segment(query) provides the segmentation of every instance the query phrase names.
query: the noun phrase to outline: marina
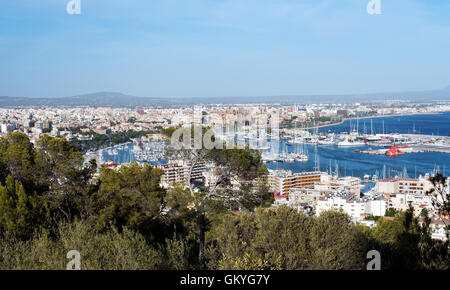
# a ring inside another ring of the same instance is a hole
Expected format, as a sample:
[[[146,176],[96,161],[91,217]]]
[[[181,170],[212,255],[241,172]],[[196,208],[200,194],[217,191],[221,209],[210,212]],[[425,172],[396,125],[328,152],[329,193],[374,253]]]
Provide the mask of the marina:
[[[165,163],[167,162],[166,147],[167,149],[167,141],[160,139],[152,139],[148,140],[142,139],[132,139],[134,141],[94,151],[87,152],[85,155],[85,160],[86,162],[92,159],[97,159],[97,165],[100,166],[107,163],[112,164],[124,164],[132,162],[156,164]]]
[[[295,144],[299,138],[303,142],[310,144],[325,146],[354,147],[362,148],[358,152],[373,154],[384,154],[383,149],[373,149],[368,147],[385,147],[388,149],[393,146],[408,146],[409,150],[404,150],[405,153],[435,152],[446,153],[450,153],[450,120],[450,112],[434,115],[425,115],[403,116],[357,120],[350,120],[343,124],[325,128],[318,128],[311,130],[302,130],[298,131],[296,128],[284,134],[283,138],[290,144]],[[447,135],[435,135],[433,131],[445,133]],[[440,119],[441,123],[436,123],[432,116]],[[419,133],[421,132],[429,132],[430,134]],[[416,122],[421,124],[416,127]]]
[[[222,137],[229,141],[233,141],[238,144],[249,144],[251,148],[260,150],[263,161],[269,169],[285,169],[300,172],[318,170],[329,172],[341,176],[354,176],[368,182],[379,179],[400,176],[417,177],[421,175],[430,174],[438,170],[445,174],[447,169],[450,165],[450,137],[424,134],[414,134],[408,133],[409,125],[414,122],[410,118],[422,118],[422,116],[409,116],[403,128],[398,118],[388,118],[384,121],[379,118],[380,130],[375,130],[374,122],[365,121],[374,126],[360,126],[359,122],[352,122],[354,128],[350,133],[331,127],[327,128],[328,132],[323,132],[317,129],[311,130],[298,129],[289,131],[278,138],[270,140],[258,140],[256,135],[251,133],[240,133]],[[168,144],[166,140],[136,140],[132,142],[104,149],[86,154],[86,158],[96,158],[99,164],[111,163],[116,164],[129,163],[133,161],[143,163],[156,164],[167,163],[167,157],[165,151]],[[446,117],[447,121],[441,120],[439,131],[444,133],[450,122],[450,113],[443,113],[440,117]],[[391,121],[396,121],[397,132],[383,134],[383,128],[392,128]],[[397,149],[389,151],[394,145]]]
[[[374,180],[398,176],[409,177],[419,177],[439,171],[445,175],[450,163],[450,112],[436,115],[424,115],[402,116],[346,121],[344,124],[333,127],[319,128],[311,130],[292,130],[285,134],[280,141],[272,145],[275,150],[291,152],[295,150],[295,146],[304,143],[309,157],[308,162],[273,162],[267,164],[270,169],[286,169],[295,172],[318,170],[334,173],[340,176],[352,176],[359,177],[364,181],[370,182]],[[398,148],[389,151],[394,146]]]

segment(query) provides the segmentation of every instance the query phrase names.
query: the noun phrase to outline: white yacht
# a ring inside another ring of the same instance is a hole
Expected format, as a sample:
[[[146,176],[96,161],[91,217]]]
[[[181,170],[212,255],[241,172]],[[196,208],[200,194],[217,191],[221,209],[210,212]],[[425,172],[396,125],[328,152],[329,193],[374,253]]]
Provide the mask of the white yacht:
[[[355,140],[351,141],[348,139],[344,139],[346,140],[337,143],[338,146],[343,146],[341,147],[348,146],[346,147],[357,146],[365,146],[366,144],[364,142]]]

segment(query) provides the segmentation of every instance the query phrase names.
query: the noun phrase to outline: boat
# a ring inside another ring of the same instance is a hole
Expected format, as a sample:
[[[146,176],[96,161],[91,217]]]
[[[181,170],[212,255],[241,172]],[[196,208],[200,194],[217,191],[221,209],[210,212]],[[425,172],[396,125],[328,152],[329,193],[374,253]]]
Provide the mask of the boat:
[[[367,135],[369,136],[365,136],[365,139],[369,142],[376,142],[381,140],[381,137],[376,135]]]
[[[337,143],[337,146],[342,146],[340,147],[348,146],[346,147],[357,146],[365,146],[366,144],[366,143],[359,141],[351,141],[348,139],[344,139],[346,140]]]
[[[326,138],[320,138],[318,142],[318,145],[336,145],[335,139],[335,135],[334,134],[330,134],[330,136]]]
[[[294,159],[296,160],[294,161],[301,162],[306,162],[310,159],[309,158],[306,154],[301,154],[297,155]]]
[[[398,150],[406,147],[400,147],[393,145],[395,146],[393,146],[388,150],[387,150],[385,154],[388,156],[392,156],[391,157],[395,156],[407,154],[405,152]]]
[[[258,145],[253,148],[261,151],[267,150],[269,150],[272,148],[268,145],[264,145],[258,146]]]

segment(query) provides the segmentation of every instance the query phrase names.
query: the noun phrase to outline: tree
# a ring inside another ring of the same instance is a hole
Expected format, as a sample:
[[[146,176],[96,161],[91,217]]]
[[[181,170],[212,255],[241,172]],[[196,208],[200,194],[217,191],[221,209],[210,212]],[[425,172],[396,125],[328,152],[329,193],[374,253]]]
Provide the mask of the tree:
[[[161,251],[147,244],[143,236],[131,230],[125,228],[120,231],[112,226],[105,231],[101,231],[87,221],[76,220],[71,223],[61,222],[59,228],[54,234],[50,234],[46,231],[35,235],[33,239],[26,241],[20,241],[10,238],[0,237],[0,269],[9,270],[65,270],[69,260],[66,257],[68,251],[76,249],[81,255],[81,270],[152,270],[164,268],[166,260]]]
[[[422,224],[419,223],[419,218],[414,216],[414,210],[411,205],[407,211],[398,213],[393,220],[389,220],[382,218],[378,221],[377,226],[366,231],[368,237],[371,241],[372,245],[371,247],[380,251],[382,259],[383,269],[390,270],[410,270],[435,269],[444,270],[449,268],[448,242],[444,243],[442,241],[431,239],[430,218],[425,210],[422,215]]]
[[[89,184],[93,174],[97,168],[95,160],[93,160],[85,166],[83,155],[79,152],[63,138],[55,138],[45,135],[36,142],[35,171],[36,180],[35,185],[39,190],[44,192],[53,212],[55,212],[58,219],[60,215],[69,222],[75,217],[82,217],[86,218],[90,213],[89,197],[92,193],[93,188]]]
[[[205,256],[208,269],[229,270],[257,270],[294,269],[303,268],[307,253],[305,255],[308,223],[305,216],[288,207],[278,209],[264,208],[258,208],[253,212],[245,212],[227,213],[215,218],[211,230],[208,235],[210,241],[205,251]]]
[[[100,175],[95,182],[98,189],[92,196],[93,216],[99,225],[104,227],[111,223],[120,230],[124,227],[140,232],[150,241],[158,240],[163,241],[168,234],[164,225],[167,220],[164,220],[165,200],[166,191],[159,186],[160,178],[163,173],[162,170],[154,168],[147,164],[142,166],[134,162],[127,166],[123,166],[118,170],[103,168],[100,171]]]
[[[356,226],[352,223],[348,215],[344,213],[332,210],[322,213],[317,217],[312,217],[313,223],[311,230],[309,246],[311,254],[310,265],[310,269],[319,270],[351,270],[364,269],[366,262],[366,255],[370,247],[367,239],[363,232]]]
[[[235,270],[242,269],[250,270],[265,269],[306,270],[319,269],[341,269],[345,270],[358,269],[364,269],[368,248],[368,240],[361,230],[351,222],[346,214],[332,211],[323,213],[318,217],[310,217],[289,207],[281,207],[277,208],[258,208],[253,212],[226,214],[214,222],[212,229],[208,234],[210,240],[205,255],[209,269]]]
[[[448,185],[447,178],[438,172],[437,174],[429,179],[433,186],[431,190],[426,193],[432,197],[432,204],[437,213],[441,216],[450,216],[450,191]],[[445,225],[446,221],[447,220],[442,219]],[[447,233],[448,236],[448,230]]]
[[[219,261],[218,268],[220,270],[239,270],[243,271],[256,270],[282,270],[279,260],[273,260],[266,258],[259,258],[261,257],[256,258],[255,256],[246,253],[242,256],[236,257],[230,257],[226,255]]]
[[[5,187],[0,184],[0,231],[6,233],[23,240],[31,238],[35,231],[41,230],[49,221],[49,208],[45,201],[35,193],[31,194],[27,194],[23,186],[16,180],[12,176],[8,176],[5,183]]]
[[[389,217],[393,217],[399,212],[394,208],[388,208],[387,210],[386,208],[385,216]]]
[[[443,242],[439,240],[433,240],[431,233],[432,230],[430,226],[431,220],[426,209],[424,209],[421,214],[422,220],[422,224],[420,230],[420,240],[418,246],[420,253],[420,257],[422,268],[428,270],[446,270],[450,269],[450,262],[449,247],[450,241]]]
[[[10,175],[21,183],[27,191],[34,191],[33,187],[35,179],[34,161],[35,155],[35,151],[33,145],[25,134],[14,132],[15,133],[10,133],[4,138],[0,138],[0,170],[0,182],[4,183],[7,176]]]
[[[262,184],[267,173],[267,169],[262,163],[260,152],[247,147],[242,149],[235,147],[231,149],[217,149],[224,148],[224,142],[215,138],[214,134],[207,128],[190,126],[192,127],[181,128],[177,131],[172,132],[172,138],[180,138],[177,140],[184,145],[184,148],[177,148],[169,150],[168,154],[174,157],[182,158],[189,161],[190,165],[188,176],[188,184],[189,190],[193,199],[193,207],[197,214],[197,234],[199,238],[199,260],[202,264],[205,242],[205,234],[208,224],[208,217],[215,212],[211,206],[216,201],[221,201],[229,210],[250,210],[267,200],[270,196]],[[213,173],[216,179],[206,186],[201,187],[201,193],[196,188],[196,184],[193,179],[193,171],[196,166],[204,162],[209,162],[214,164]],[[198,143],[208,139],[216,144],[215,148],[209,149]],[[184,131],[185,135],[177,134]]]
[[[372,237],[381,242],[386,243],[394,244],[396,240],[397,236],[399,236],[404,229],[403,223],[402,223],[400,218],[395,218],[394,220],[390,220],[382,217],[377,221],[377,225],[371,230]]]

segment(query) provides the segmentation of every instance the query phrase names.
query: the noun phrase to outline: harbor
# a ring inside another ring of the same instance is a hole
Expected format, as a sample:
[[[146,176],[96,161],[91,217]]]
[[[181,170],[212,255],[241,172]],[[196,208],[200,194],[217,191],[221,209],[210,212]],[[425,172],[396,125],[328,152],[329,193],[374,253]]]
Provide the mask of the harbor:
[[[435,115],[414,115],[368,119],[356,119],[347,121],[347,123],[328,128],[328,131],[320,130],[320,128],[315,128],[311,130],[297,128],[288,130],[284,130],[282,137],[288,144],[303,143],[324,146],[355,147],[357,152],[372,154],[384,154],[390,150],[393,146],[404,147],[397,151],[401,153],[422,153],[429,152],[450,153],[450,126],[445,126],[450,120],[450,113],[446,113]],[[436,124],[435,120],[429,124],[426,123],[430,116],[441,118],[442,123]],[[444,133],[447,135],[434,134],[432,131]],[[425,121],[418,126],[415,125],[421,121]],[[428,132],[429,134],[419,133],[421,132]]]
[[[366,124],[352,121],[352,126],[345,131],[340,127],[336,128],[329,127],[327,133],[318,129],[308,130],[297,128],[283,131],[278,138],[260,140],[254,132],[240,132],[233,134],[221,136],[225,141],[247,146],[259,150],[263,161],[269,169],[285,169],[300,172],[315,170],[328,172],[340,176],[356,176],[369,183],[379,179],[400,176],[418,177],[440,170],[445,174],[446,167],[450,166],[450,137],[428,134],[410,133],[420,127],[414,125],[420,122],[411,118],[421,118],[421,116],[408,116],[413,124],[409,129],[411,122],[407,122],[403,128],[398,118],[385,118],[391,121],[379,119],[377,125],[371,120],[366,120]],[[147,139],[135,139],[131,142],[115,146],[86,154],[86,158],[96,158],[98,164],[125,164],[134,161],[141,163],[159,164],[168,162],[166,151],[169,141],[160,139]],[[429,129],[444,132],[447,127],[448,122],[442,121],[439,128]],[[395,122],[396,133],[387,128],[393,128],[391,122]],[[450,122],[450,113],[440,115],[447,117]]]
[[[320,128],[315,128],[311,130],[295,128],[283,131],[281,138],[272,144],[273,151],[284,152],[294,152],[300,148],[308,154],[308,162],[271,162],[266,165],[271,169],[285,169],[297,172],[316,170],[331,172],[340,176],[354,176],[368,182],[379,179],[401,176],[414,178],[439,171],[445,175],[447,169],[450,165],[450,112],[434,115],[399,116],[359,120],[350,120],[343,124],[334,127]]]
[[[94,151],[87,152],[85,155],[85,163],[92,159],[96,159],[98,167],[107,164],[111,166],[130,163],[132,162],[156,164],[167,162],[167,158],[166,149],[168,144],[166,140],[160,139],[142,139],[134,139],[130,142]]]
[[[402,152],[396,155],[403,155],[402,153],[406,154],[411,153],[421,153],[434,152],[450,154],[450,147],[444,146],[422,145],[414,145],[410,146],[401,148],[398,148],[397,152]],[[389,155],[389,149],[375,149],[369,148],[365,150],[363,149],[355,149],[355,153],[356,152],[367,154],[384,155]]]

